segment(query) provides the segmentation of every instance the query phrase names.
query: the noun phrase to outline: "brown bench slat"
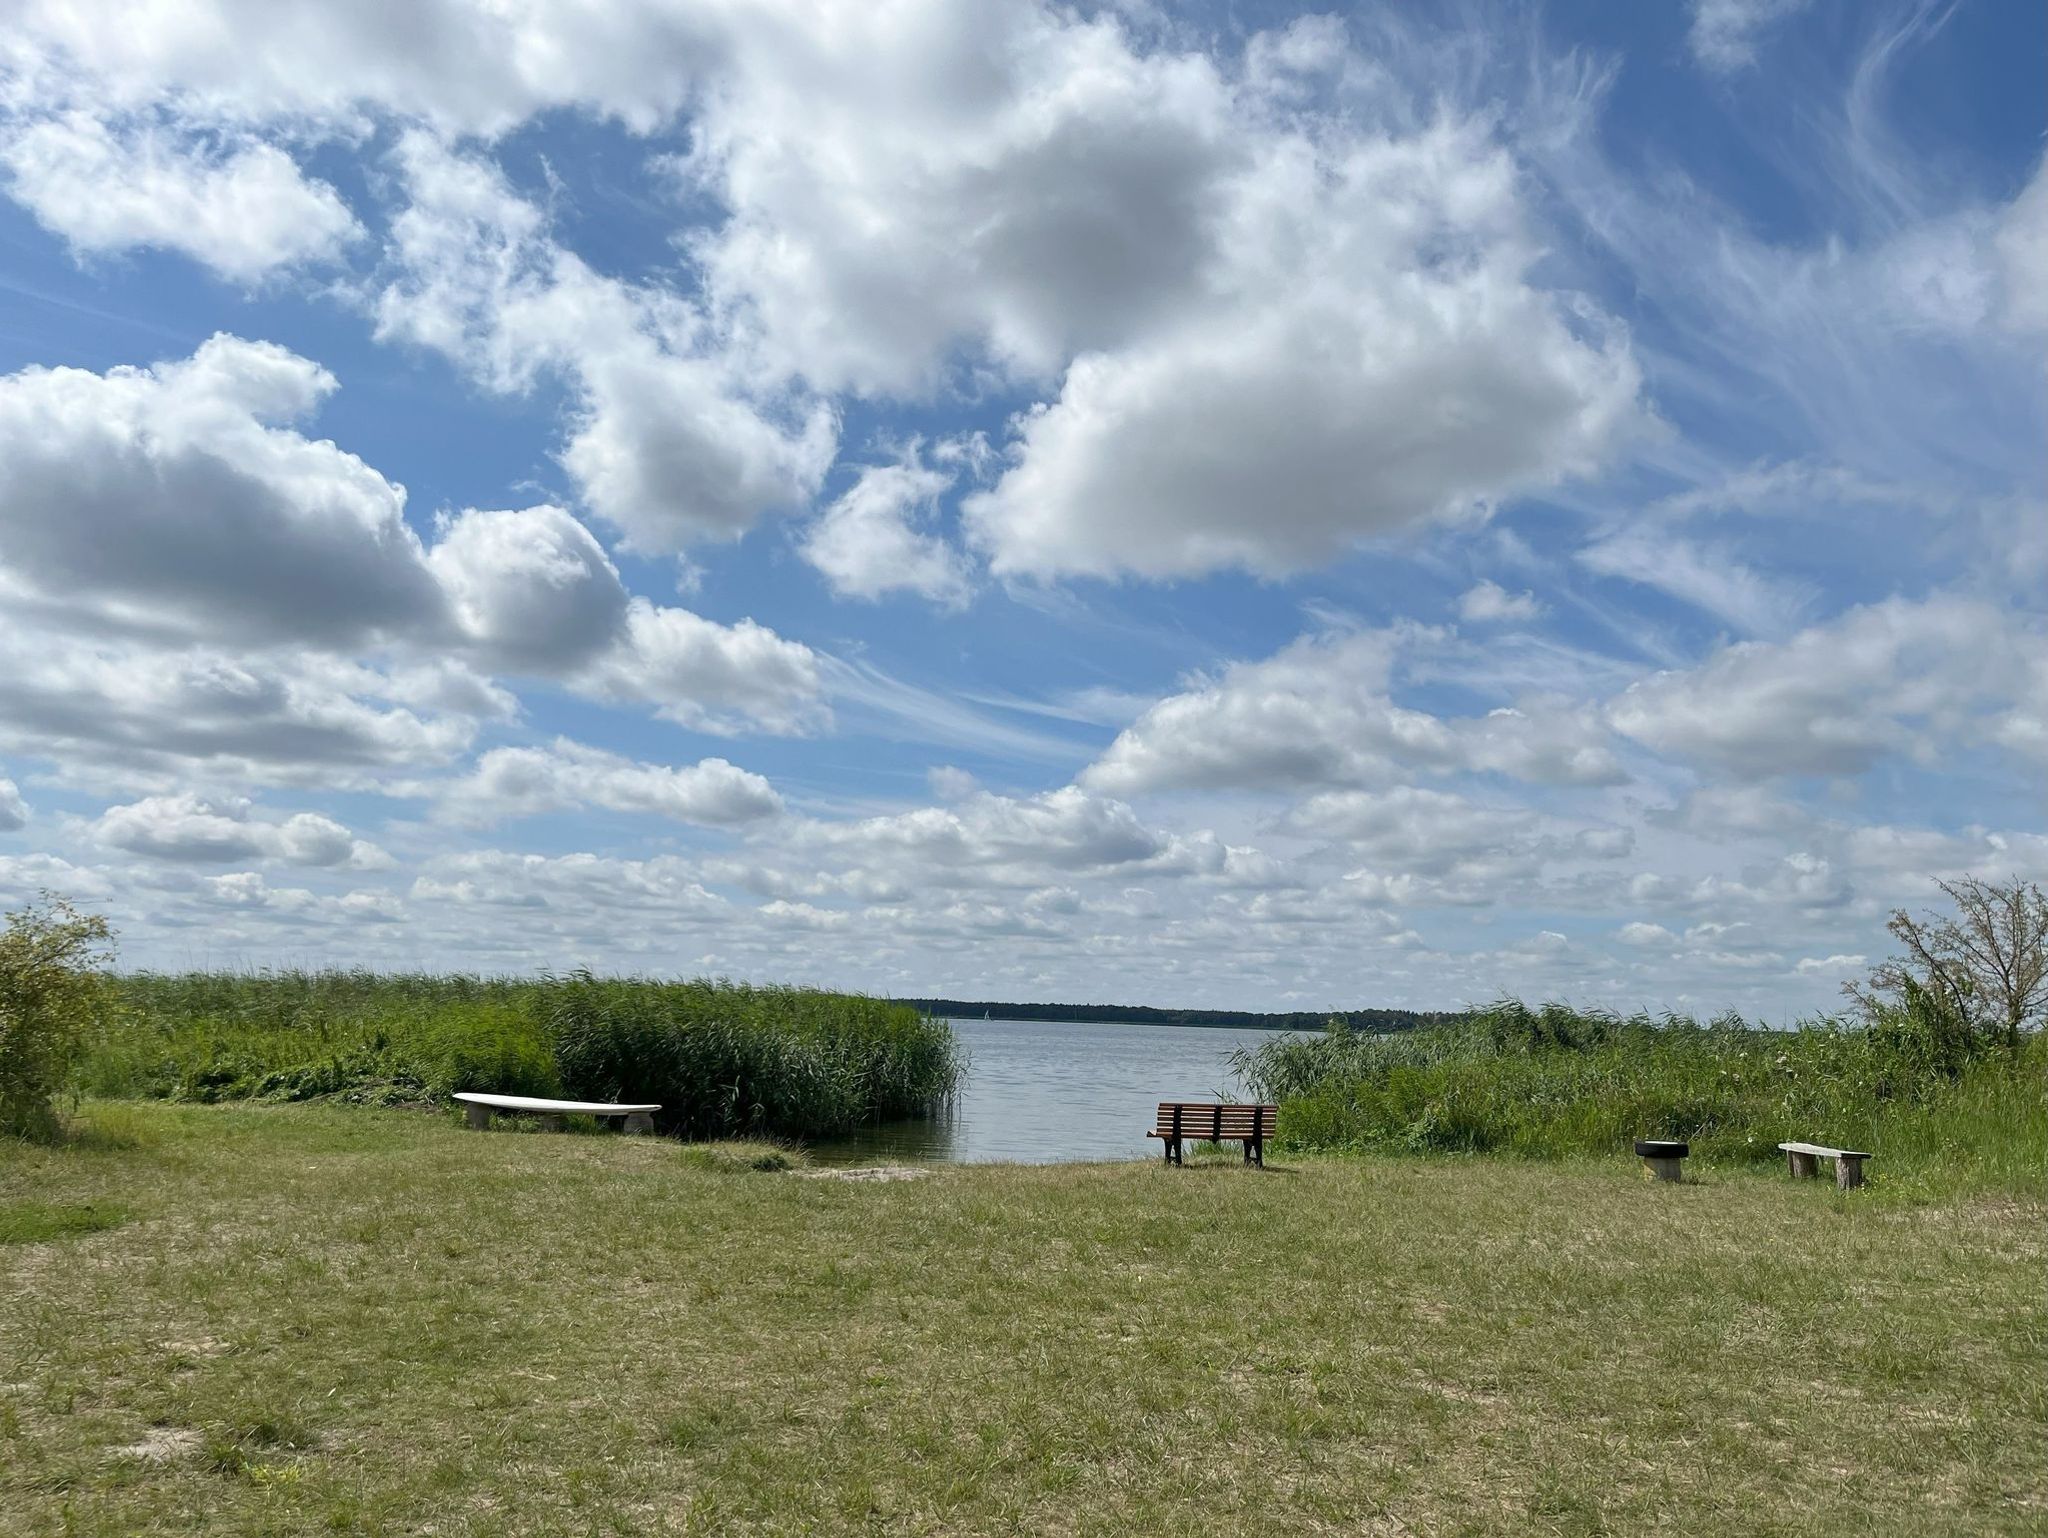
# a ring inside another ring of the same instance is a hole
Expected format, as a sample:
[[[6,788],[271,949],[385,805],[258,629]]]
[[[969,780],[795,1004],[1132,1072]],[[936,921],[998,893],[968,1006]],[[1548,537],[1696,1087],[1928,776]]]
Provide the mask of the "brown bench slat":
[[[1228,1140],[1249,1137],[1270,1138],[1276,1134],[1276,1129],[1270,1126],[1261,1127],[1248,1124],[1236,1127],[1190,1129],[1184,1126],[1177,1130],[1170,1128],[1151,1129],[1147,1136],[1170,1138],[1178,1137],[1190,1141],[1223,1139]]]
[[[1174,1110],[1174,1105],[1186,1110],[1195,1110],[1207,1114],[1219,1106],[1223,1106],[1223,1110],[1272,1110],[1272,1106],[1265,1106],[1249,1100],[1161,1100],[1158,1110]]]
[[[1202,1133],[1216,1127],[1264,1128],[1270,1130],[1277,1123],[1277,1108],[1268,1106],[1225,1107],[1219,1116],[1214,1107],[1183,1108],[1178,1124],[1184,1132]],[[1161,1131],[1170,1130],[1176,1123],[1171,1108],[1162,1107],[1157,1117],[1156,1126]]]
[[[1227,1124],[1220,1129],[1209,1126],[1193,1128],[1184,1125],[1177,1130],[1169,1127],[1151,1129],[1147,1136],[1164,1137],[1178,1137],[1188,1140],[1234,1139],[1245,1136],[1272,1137],[1277,1129],[1271,1124],[1259,1125],[1247,1123],[1235,1126]]]
[[[1157,1137],[1178,1137],[1188,1140],[1234,1139],[1244,1136],[1272,1137],[1277,1131],[1273,1124],[1244,1123],[1236,1125],[1226,1124],[1219,1129],[1212,1126],[1190,1127],[1184,1125],[1177,1130],[1169,1126],[1153,1129],[1146,1135]]]
[[[1194,1103],[1162,1103],[1157,1110],[1162,1118],[1170,1118],[1177,1108],[1185,1119],[1190,1117],[1209,1118],[1220,1112],[1227,1117],[1233,1116],[1272,1115],[1278,1110],[1273,1105]]]

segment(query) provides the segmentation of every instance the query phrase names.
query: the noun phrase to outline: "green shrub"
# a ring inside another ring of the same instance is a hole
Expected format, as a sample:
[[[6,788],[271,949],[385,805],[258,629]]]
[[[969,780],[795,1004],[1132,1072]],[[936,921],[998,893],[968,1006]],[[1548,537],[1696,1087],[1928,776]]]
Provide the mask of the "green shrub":
[[[101,969],[110,958],[111,931],[104,917],[79,913],[61,899],[45,896],[41,901],[7,914],[0,935],[0,1134],[48,1141],[60,1131],[57,1103],[106,1001]]]

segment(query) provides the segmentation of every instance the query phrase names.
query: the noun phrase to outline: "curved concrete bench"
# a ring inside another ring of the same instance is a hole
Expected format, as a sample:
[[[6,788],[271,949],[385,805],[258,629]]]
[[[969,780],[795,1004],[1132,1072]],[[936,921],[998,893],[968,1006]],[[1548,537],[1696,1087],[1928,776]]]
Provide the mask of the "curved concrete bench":
[[[479,1130],[489,1129],[494,1111],[539,1114],[543,1119],[543,1125],[559,1129],[563,1115],[576,1114],[623,1119],[623,1130],[627,1133],[649,1134],[653,1131],[652,1114],[662,1108],[659,1104],[623,1104],[576,1102],[528,1097],[466,1092],[457,1092],[452,1098],[465,1103],[468,1127]]]

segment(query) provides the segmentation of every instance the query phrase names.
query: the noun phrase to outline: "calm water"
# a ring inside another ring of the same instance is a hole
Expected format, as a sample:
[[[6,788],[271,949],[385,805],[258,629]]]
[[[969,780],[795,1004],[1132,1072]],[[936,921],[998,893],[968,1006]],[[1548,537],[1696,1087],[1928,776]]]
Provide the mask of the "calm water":
[[[875,1125],[848,1139],[813,1146],[812,1157],[829,1164],[906,1160],[1047,1162],[1157,1156],[1158,1143],[1145,1137],[1159,1100],[1206,1099],[1245,1093],[1228,1068],[1227,1055],[1238,1046],[1255,1046],[1283,1034],[1270,1031],[1122,1024],[957,1019],[951,1022],[969,1061],[957,1102],[944,1117]]]

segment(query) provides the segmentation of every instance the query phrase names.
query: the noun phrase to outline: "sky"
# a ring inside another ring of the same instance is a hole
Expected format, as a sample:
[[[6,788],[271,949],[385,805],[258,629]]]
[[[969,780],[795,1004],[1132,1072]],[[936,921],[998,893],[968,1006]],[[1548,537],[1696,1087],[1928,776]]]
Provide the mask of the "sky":
[[[0,34],[0,905],[52,891],[108,915],[130,967],[349,966],[713,974],[914,995],[1265,1009],[1462,1006],[1502,995],[1784,1020],[1828,1009],[1941,876],[2048,878],[2048,75],[2048,15],[2033,1],[1694,0],[1688,5],[1042,5],[1029,0],[9,0]]]

